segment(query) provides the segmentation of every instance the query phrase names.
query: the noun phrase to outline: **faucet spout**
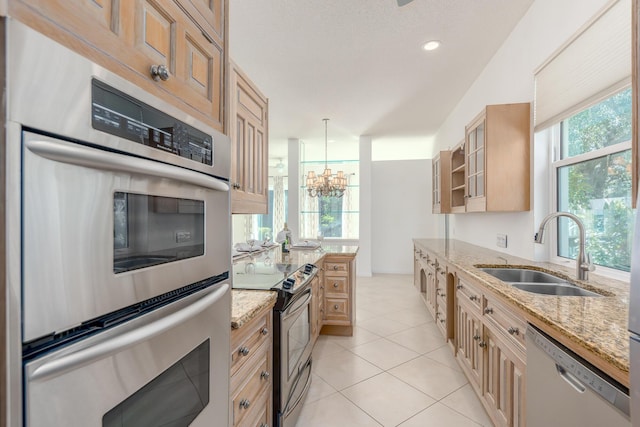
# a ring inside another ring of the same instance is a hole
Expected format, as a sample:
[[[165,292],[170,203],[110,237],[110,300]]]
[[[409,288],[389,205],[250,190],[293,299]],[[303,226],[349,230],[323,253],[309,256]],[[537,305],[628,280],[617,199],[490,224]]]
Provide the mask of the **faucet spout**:
[[[576,215],[566,212],[555,212],[546,216],[542,221],[534,238],[534,242],[539,244],[543,243],[544,231],[547,224],[551,219],[563,216],[572,219],[578,227],[579,231],[579,247],[578,254],[576,258],[576,278],[579,280],[588,280],[588,272],[595,270],[595,266],[591,263],[590,256],[585,250],[586,235],[584,226],[581,220]]]

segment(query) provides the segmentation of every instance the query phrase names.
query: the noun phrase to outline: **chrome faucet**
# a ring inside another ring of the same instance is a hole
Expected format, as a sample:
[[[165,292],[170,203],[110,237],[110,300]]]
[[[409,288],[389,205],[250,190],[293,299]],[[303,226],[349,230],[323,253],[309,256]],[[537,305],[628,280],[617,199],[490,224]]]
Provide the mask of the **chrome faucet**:
[[[535,243],[543,243],[544,230],[548,221],[554,218],[562,216],[572,219],[577,224],[579,231],[579,250],[576,259],[576,276],[578,280],[588,280],[588,273],[595,270],[595,266],[591,263],[590,256],[585,249],[585,229],[583,223],[576,215],[566,212],[555,212],[546,216],[541,223],[539,229],[534,238]]]

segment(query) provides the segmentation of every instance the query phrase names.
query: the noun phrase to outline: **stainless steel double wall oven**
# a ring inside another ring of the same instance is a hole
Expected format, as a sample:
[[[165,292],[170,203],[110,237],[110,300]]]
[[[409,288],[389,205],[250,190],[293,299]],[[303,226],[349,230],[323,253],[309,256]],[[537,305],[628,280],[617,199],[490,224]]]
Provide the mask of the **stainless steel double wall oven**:
[[[7,129],[9,220],[9,304],[10,418],[15,425],[42,426],[224,426],[228,425],[229,386],[230,282],[229,139],[221,134],[130,83],[21,24],[8,19]]]

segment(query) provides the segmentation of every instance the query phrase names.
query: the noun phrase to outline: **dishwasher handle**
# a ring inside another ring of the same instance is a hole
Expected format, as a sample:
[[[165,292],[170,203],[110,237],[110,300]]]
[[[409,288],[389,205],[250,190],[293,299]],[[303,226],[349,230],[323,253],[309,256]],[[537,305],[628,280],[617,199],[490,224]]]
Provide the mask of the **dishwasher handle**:
[[[561,378],[569,384],[575,390],[580,393],[585,393],[586,389],[580,380],[575,376],[558,364],[556,364],[556,369]]]

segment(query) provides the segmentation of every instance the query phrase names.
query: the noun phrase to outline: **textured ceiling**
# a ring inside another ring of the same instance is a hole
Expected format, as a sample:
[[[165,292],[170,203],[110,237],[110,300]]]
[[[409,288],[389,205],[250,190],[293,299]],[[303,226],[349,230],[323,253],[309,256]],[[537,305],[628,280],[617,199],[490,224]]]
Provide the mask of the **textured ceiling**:
[[[230,56],[270,100],[270,159],[286,157],[286,138],[293,137],[320,144],[324,141],[323,117],[329,117],[329,137],[337,142],[356,139],[361,135],[371,135],[373,139],[392,140],[432,136],[534,0],[415,0],[405,7],[398,7],[395,0],[230,0],[229,37]],[[441,40],[442,48],[431,52],[422,51],[421,44],[432,39]]]

